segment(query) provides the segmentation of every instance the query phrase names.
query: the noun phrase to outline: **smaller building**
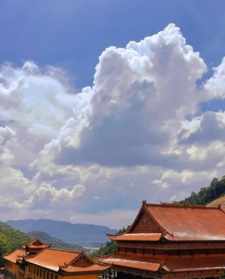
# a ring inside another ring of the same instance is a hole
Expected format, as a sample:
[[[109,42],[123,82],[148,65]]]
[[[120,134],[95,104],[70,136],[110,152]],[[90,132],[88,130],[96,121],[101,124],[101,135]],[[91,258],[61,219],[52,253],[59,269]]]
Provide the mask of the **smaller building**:
[[[61,250],[52,248],[38,240],[36,240],[31,243],[15,251],[4,257],[6,263],[6,267],[7,277],[11,278],[20,279],[85,279],[91,279],[102,278],[107,270],[108,266],[95,263],[84,254],[84,252],[78,251],[73,251]]]

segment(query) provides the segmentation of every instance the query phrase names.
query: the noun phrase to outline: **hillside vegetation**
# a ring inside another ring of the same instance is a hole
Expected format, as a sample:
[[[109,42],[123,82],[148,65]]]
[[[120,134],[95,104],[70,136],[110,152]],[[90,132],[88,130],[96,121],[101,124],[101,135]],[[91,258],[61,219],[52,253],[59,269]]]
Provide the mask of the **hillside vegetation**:
[[[99,257],[106,256],[114,254],[117,250],[117,245],[115,241],[113,241],[109,240],[108,242],[107,240],[107,243],[103,245],[97,250],[93,253],[92,254],[93,257]],[[123,228],[116,233],[120,234],[125,233],[127,230],[127,228]]]
[[[0,250],[1,254],[5,254],[10,252],[14,250],[19,247],[20,247],[26,243],[30,240],[29,236],[19,231],[12,228],[8,225],[4,223],[0,222]]]
[[[0,222],[0,265],[3,263],[2,256],[9,253],[14,250],[20,247],[29,241],[30,241],[30,237],[25,234],[19,231],[12,228],[8,225],[4,223]]]
[[[202,187],[198,193],[194,192],[187,198],[180,202],[183,204],[192,205],[205,205],[224,195],[225,195],[225,176],[224,176],[220,179],[214,178],[210,184],[210,185],[206,187]]]

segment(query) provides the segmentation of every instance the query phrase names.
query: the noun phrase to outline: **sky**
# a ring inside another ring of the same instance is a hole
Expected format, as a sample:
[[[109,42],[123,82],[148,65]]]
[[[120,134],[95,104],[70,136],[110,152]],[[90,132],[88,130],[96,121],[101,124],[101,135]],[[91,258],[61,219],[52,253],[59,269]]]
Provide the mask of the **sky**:
[[[47,0],[43,1],[11,0],[1,0],[0,5],[0,181],[1,188],[0,205],[0,219],[44,218],[70,221],[74,223],[92,223],[118,228],[129,224],[133,219],[142,200],[153,202],[169,202],[182,199],[210,183],[213,178],[223,176],[225,172],[225,7],[224,1],[200,1],[100,0]]]

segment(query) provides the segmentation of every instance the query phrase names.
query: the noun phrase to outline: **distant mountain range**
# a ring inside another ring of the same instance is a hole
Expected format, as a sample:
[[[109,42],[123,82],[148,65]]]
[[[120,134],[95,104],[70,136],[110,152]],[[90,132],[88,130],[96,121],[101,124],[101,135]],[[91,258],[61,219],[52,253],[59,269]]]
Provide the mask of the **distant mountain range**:
[[[46,233],[52,237],[59,239],[67,243],[84,247],[98,247],[105,243],[108,239],[107,238],[107,234],[115,233],[115,231],[107,227],[103,226],[87,224],[74,224],[67,222],[63,221],[59,221],[44,219],[40,219],[36,220],[32,219],[28,219],[24,220],[11,220],[7,222],[11,226],[25,233],[36,232],[42,232]]]
[[[65,249],[70,250],[82,250],[82,247],[80,246],[68,243],[65,242],[61,240],[51,236],[48,234],[44,232],[36,231],[32,231],[34,232],[29,232],[27,235],[32,239],[37,239],[52,246],[52,247],[57,248]]]

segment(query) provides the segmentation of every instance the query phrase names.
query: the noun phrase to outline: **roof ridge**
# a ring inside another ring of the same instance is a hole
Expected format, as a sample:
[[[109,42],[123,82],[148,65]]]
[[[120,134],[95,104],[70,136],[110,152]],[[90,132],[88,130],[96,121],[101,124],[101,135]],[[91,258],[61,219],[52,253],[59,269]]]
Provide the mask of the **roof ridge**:
[[[165,207],[180,208],[184,208],[185,210],[185,208],[189,209],[187,208],[196,209],[210,209],[210,210],[214,209],[218,210],[220,208],[216,207],[211,206],[213,207],[202,205],[186,205],[182,204],[166,203],[147,203],[146,201],[145,205],[148,207]]]

